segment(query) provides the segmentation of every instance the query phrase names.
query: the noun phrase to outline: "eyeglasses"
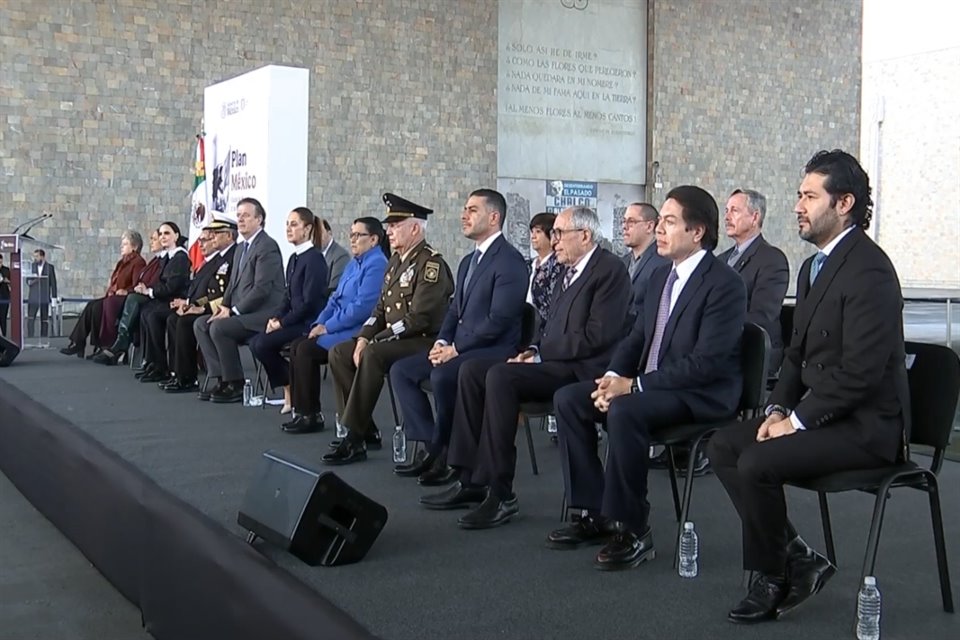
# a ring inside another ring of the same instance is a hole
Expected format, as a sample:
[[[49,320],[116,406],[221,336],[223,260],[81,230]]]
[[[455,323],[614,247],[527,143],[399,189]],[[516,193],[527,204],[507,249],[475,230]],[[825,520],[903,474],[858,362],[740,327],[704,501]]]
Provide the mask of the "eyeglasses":
[[[554,227],[550,232],[551,238],[558,240],[562,240],[563,234],[572,232],[577,231],[584,231],[584,228],[578,228],[562,229]]]
[[[349,234],[349,239],[352,240],[356,240],[363,237],[369,237],[374,235],[375,234],[365,233],[353,233]]]

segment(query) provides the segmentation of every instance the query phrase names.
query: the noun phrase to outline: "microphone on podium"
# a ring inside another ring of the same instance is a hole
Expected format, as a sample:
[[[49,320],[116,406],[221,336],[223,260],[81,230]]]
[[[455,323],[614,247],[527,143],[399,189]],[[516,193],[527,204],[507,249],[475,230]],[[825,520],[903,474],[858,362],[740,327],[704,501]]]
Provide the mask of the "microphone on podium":
[[[12,233],[23,235],[29,237],[27,234],[32,228],[44,220],[53,217],[52,213],[46,213],[42,215],[32,219],[18,226]]]

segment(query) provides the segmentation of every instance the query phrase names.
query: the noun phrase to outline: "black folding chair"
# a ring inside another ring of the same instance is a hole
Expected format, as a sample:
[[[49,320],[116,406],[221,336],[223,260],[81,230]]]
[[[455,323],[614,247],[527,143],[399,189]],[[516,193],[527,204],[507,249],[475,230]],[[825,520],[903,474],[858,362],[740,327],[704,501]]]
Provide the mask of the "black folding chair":
[[[676,540],[677,550],[684,523],[688,518],[698,453],[713,434],[719,429],[736,424],[741,420],[757,415],[762,410],[766,397],[766,381],[770,343],[769,336],[763,328],[753,323],[746,322],[743,329],[741,349],[741,367],[743,378],[743,385],[736,415],[727,420],[704,423],[691,423],[672,426],[657,430],[652,436],[651,444],[659,444],[666,447],[672,493],[678,524]],[[690,447],[682,501],[679,496],[674,457],[675,447]]]
[[[945,545],[937,476],[942,466],[945,450],[948,445],[960,391],[960,358],[950,348],[940,345],[906,342],[912,423],[909,444],[933,447],[933,455],[928,469],[910,460],[875,469],[840,472],[788,484],[818,493],[826,550],[830,562],[837,563],[826,494],[857,490],[876,495],[861,575],[861,584],[865,576],[873,575],[886,502],[892,488],[911,488],[926,492],[929,500],[943,607],[946,612],[954,612]]]

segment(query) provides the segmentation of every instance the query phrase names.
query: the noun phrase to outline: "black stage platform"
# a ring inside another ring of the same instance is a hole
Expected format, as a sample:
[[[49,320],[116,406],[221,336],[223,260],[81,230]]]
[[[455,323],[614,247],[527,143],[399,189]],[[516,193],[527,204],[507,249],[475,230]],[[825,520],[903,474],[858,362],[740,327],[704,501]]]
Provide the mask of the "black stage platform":
[[[149,633],[163,640],[234,638],[555,638],[577,637],[688,638],[820,638],[852,635],[859,573],[873,496],[843,495],[832,500],[836,541],[842,569],[825,590],[785,620],[747,629],[725,622],[726,611],[742,596],[738,521],[719,483],[711,476],[697,480],[692,515],[701,537],[701,576],[683,581],[670,566],[675,526],[666,474],[651,472],[652,524],[659,557],[635,570],[605,575],[590,567],[595,548],[572,552],[550,551],[543,546],[544,535],[557,525],[562,492],[557,451],[543,431],[534,433],[541,474],[533,476],[521,441],[517,486],[522,514],[501,529],[465,532],[455,527],[459,512],[430,512],[419,508],[416,481],[394,477],[388,451],[372,452],[370,461],[334,470],[347,482],[389,508],[389,522],[367,558],[356,566],[313,568],[278,550],[246,546],[235,516],[262,451],[274,449],[317,462],[333,436],[332,432],[293,437],[280,432],[277,410],[212,405],[188,396],[171,396],[134,380],[129,368],[107,368],[49,351],[26,351],[10,368],[0,370],[0,468],[41,512],[54,522],[126,597],[141,608]],[[960,621],[941,610],[926,496],[899,491],[888,506],[877,571],[883,598],[883,638],[957,638]],[[940,478],[954,593],[960,593],[960,464],[947,462]],[[793,520],[813,545],[822,546],[815,496],[799,493],[789,496]],[[392,421],[385,397],[376,415],[386,437]],[[332,406],[325,388],[328,419],[332,423]]]

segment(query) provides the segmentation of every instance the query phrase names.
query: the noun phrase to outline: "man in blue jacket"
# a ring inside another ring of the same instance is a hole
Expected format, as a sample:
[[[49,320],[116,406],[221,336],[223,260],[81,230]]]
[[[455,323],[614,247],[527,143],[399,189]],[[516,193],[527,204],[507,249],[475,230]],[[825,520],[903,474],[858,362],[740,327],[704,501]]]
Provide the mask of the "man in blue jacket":
[[[408,465],[398,466],[394,471],[401,476],[419,476],[419,482],[426,486],[447,484],[454,478],[454,471],[447,466],[445,452],[450,441],[459,370],[464,361],[478,357],[505,359],[515,353],[519,345],[527,282],[527,267],[521,254],[507,242],[502,232],[506,211],[506,201],[498,191],[479,189],[471,193],[460,214],[463,234],[476,243],[475,250],[462,259],[457,274],[455,293],[436,341],[430,350],[399,360],[390,370],[391,380],[403,411],[404,427],[409,439],[428,441],[425,454]],[[419,385],[428,379],[431,385],[436,405],[435,417],[426,394]]]

